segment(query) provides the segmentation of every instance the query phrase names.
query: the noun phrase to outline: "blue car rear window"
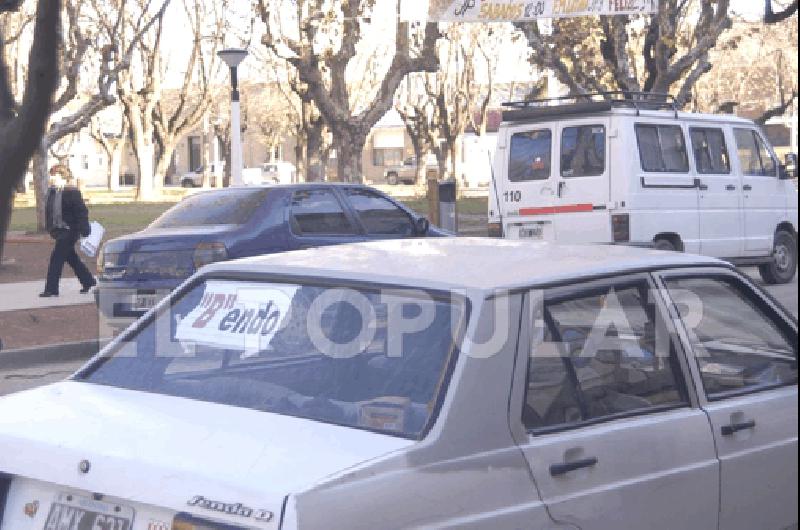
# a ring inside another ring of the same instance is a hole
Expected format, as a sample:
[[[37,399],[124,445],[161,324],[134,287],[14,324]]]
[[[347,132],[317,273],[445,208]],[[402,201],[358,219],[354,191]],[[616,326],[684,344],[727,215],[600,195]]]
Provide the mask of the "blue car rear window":
[[[246,223],[251,218],[255,211],[263,202],[269,190],[265,189],[242,189],[240,190],[227,190],[220,192],[201,193],[187,198],[166,212],[152,223],[151,228],[171,228],[222,225],[240,225]]]

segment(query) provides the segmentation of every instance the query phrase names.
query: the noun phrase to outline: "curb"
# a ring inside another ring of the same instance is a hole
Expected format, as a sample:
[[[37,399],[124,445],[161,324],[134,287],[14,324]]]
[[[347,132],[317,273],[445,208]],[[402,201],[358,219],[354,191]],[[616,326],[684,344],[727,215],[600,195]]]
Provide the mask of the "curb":
[[[101,347],[106,345],[107,341],[91,340],[86,341],[43,346],[37,346],[12,350],[0,350],[0,369],[15,369],[43,364],[88,360],[100,351]]]

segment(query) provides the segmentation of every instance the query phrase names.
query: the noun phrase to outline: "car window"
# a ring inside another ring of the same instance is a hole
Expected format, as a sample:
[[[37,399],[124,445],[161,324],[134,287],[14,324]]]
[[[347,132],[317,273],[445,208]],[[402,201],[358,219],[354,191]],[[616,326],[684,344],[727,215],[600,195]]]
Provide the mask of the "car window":
[[[392,290],[391,297],[367,288],[332,288],[300,283],[277,283],[210,280],[192,288],[104,358],[76,378],[92,383],[222,404],[380,432],[410,438],[419,438],[431,421],[448,384],[450,369],[458,348],[456,341],[467,308],[459,298],[434,296],[414,290]],[[389,314],[402,314],[405,321],[417,314],[429,315],[429,325],[401,334],[400,338],[390,338]]]
[[[689,169],[688,157],[682,127],[675,125],[664,125],[636,124],[636,132],[642,169],[647,172],[674,173],[687,173]]]
[[[541,341],[535,344],[529,363],[527,392],[523,419],[527,429],[555,428],[612,418],[627,414],[654,411],[685,404],[687,399],[681,372],[670,337],[657,322],[657,310],[648,300],[648,283],[637,284],[592,290],[585,293],[546,300],[544,309],[545,317],[540,331]]]
[[[783,384],[795,384],[797,380],[797,333],[782,328],[778,319],[765,310],[756,297],[746,286],[732,280],[706,277],[671,279],[665,280],[671,295],[681,315],[694,351],[707,395],[713,398],[729,393],[740,393]]]
[[[323,189],[313,189],[294,192],[292,200],[291,220],[293,231],[299,235],[348,235],[355,234],[356,230],[346,215],[340,203],[332,191]]]
[[[373,235],[386,235],[409,236],[414,235],[414,226],[411,219],[407,213],[387,199],[365,189],[349,188],[345,193],[352,206],[361,220],[368,234]]]
[[[723,131],[721,129],[709,128],[691,128],[690,133],[697,171],[701,174],[714,174],[719,175],[730,174],[731,170],[729,156]]]
[[[566,178],[575,177],[595,176],[602,175],[605,170],[605,148],[606,140],[605,127],[601,125],[585,125],[565,128],[562,132],[561,153],[561,175]]]
[[[508,173],[510,182],[519,182],[550,179],[551,173],[552,132],[548,129],[541,129],[512,135]]]
[[[753,129],[735,129],[734,132],[737,145],[737,152],[743,174],[750,176],[777,176],[776,163],[766,146],[758,134]]]
[[[259,206],[263,203],[269,191],[265,189],[238,189],[203,193],[188,197],[164,213],[151,224],[149,228],[173,228],[224,225],[240,225],[249,221]]]

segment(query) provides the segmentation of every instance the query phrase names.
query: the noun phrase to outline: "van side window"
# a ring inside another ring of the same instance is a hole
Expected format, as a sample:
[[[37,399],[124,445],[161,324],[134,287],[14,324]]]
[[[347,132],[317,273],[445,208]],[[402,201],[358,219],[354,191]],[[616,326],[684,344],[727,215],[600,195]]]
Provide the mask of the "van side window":
[[[523,410],[523,422],[528,430],[549,429],[605,420],[627,415],[654,412],[685,405],[688,400],[680,366],[667,331],[659,321],[660,315],[649,297],[649,286],[645,281],[588,290],[583,293],[545,299],[543,341],[536,346],[529,361],[526,401]]]
[[[689,169],[688,156],[682,127],[675,125],[664,125],[636,124],[636,132],[642,169],[647,172],[672,173],[687,173]]]
[[[701,174],[724,175],[730,174],[731,170],[730,164],[730,160],[723,131],[716,128],[691,128],[690,133],[697,171]]]
[[[737,151],[743,174],[750,176],[777,176],[776,163],[762,139],[753,129],[734,129],[734,132],[737,144]]]
[[[576,177],[597,176],[602,175],[605,170],[605,127],[601,125],[585,125],[574,127],[568,127],[563,130],[561,144],[561,175],[566,178]]]
[[[510,156],[508,172],[509,182],[520,182],[540,180],[546,180],[551,177],[552,132],[548,129],[543,129],[514,134],[511,140]]]

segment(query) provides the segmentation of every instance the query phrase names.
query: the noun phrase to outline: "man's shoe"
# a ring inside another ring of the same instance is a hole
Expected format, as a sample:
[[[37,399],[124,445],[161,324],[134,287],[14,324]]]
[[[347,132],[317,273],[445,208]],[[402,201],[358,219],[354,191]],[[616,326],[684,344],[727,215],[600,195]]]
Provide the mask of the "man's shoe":
[[[90,290],[97,285],[97,283],[96,279],[92,279],[92,283],[91,284],[87,286],[83,286],[83,287],[80,292],[80,293],[85,294],[89,293]]]
[[[45,291],[41,293],[40,292],[39,297],[44,298],[54,297],[58,297],[59,295],[58,293],[54,293],[46,291]]]

